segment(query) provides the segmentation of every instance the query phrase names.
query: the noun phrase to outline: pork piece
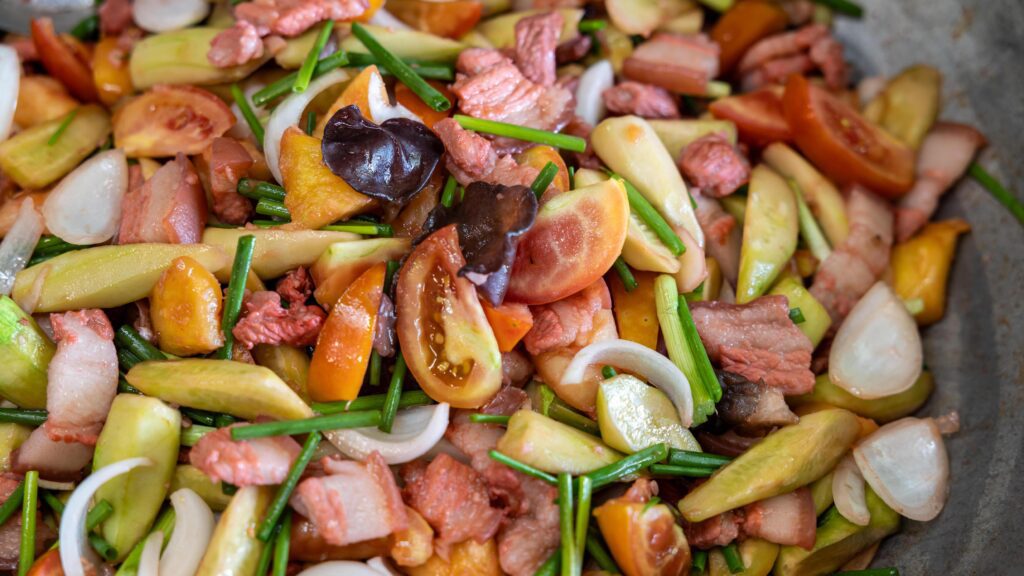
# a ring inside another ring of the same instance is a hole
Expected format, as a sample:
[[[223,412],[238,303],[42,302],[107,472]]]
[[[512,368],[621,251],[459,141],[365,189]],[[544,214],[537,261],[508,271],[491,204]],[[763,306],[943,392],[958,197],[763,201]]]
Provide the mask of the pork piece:
[[[491,507],[488,487],[482,476],[472,468],[459,462],[447,454],[441,454],[427,465],[421,461],[415,461],[403,466],[401,473],[405,482],[404,495],[408,504],[423,516],[434,529],[437,535],[435,544],[439,553],[446,554],[449,546],[472,538],[479,543],[485,542],[497,533],[504,515],[500,510]]]
[[[118,362],[113,340],[113,329],[103,310],[92,309],[51,315],[50,319],[58,349],[48,367],[46,432],[53,441],[78,442],[91,446],[95,444],[117,391],[118,375]]]
[[[297,511],[316,525],[317,530],[328,544],[339,546],[381,538],[408,526],[408,517],[392,472],[378,452],[373,452],[364,462],[342,461],[325,458],[320,462],[328,476],[307,478],[298,485],[290,503]]]
[[[507,186],[523,185],[528,187],[539,173],[538,169],[524,165],[520,165],[509,155],[498,155],[490,141],[476,133],[464,130],[454,119],[446,118],[436,123],[433,128],[444,144],[446,151],[446,167],[461,185],[466,186],[476,181]]]
[[[395,307],[391,299],[387,294],[383,294],[374,326],[374,331],[372,344],[373,350],[377,352],[382,358],[388,358],[394,355],[397,345],[397,341],[396,324],[397,320]]]
[[[518,21],[515,26],[515,36],[516,40],[514,56],[515,62],[525,78],[541,86],[552,86],[556,79],[556,51],[564,20],[560,12],[553,11],[529,16]]]
[[[789,410],[781,390],[766,385],[763,381],[752,382],[736,374],[721,371],[717,374],[724,393],[722,399],[717,405],[718,417],[728,424],[749,429],[767,428],[796,423],[799,418]]]
[[[520,387],[526,384],[534,372],[534,367],[527,356],[518,350],[513,349],[512,351],[503,353],[501,358],[502,366],[502,385],[507,386]]]
[[[949,122],[939,122],[934,125],[923,141],[918,155],[916,180],[913,188],[900,200],[896,214],[896,237],[899,242],[904,242],[925,225],[937,208],[940,197],[958,180],[963,176],[978,150],[986,144],[984,136],[971,126]]]
[[[734,541],[740,535],[740,523],[743,519],[734,511],[729,511],[696,523],[684,523],[684,532],[688,542],[691,547],[704,550],[721,546],[725,546]]]
[[[314,289],[313,281],[307,269],[301,266],[286,273],[284,277],[277,283],[275,290],[282,298],[290,304],[304,304],[312,294]]]
[[[694,188],[691,192],[696,205],[696,216],[706,239],[705,251],[718,262],[725,276],[731,283],[735,284],[738,274],[739,260],[740,256],[742,227],[738,227],[735,218],[723,209],[717,199],[704,195],[702,190]]]
[[[92,459],[94,448],[93,446],[75,442],[61,442],[52,440],[47,430],[48,423],[34,430],[29,437],[12,455],[12,472],[23,474],[31,470],[38,470],[41,478],[54,481],[72,481],[80,479],[83,470]]]
[[[522,490],[525,495],[525,510],[514,517],[502,528],[497,537],[499,560],[502,570],[512,576],[529,576],[535,573],[557,548],[560,542],[559,509],[555,501],[557,497],[557,490],[543,481],[517,473],[522,483]]]
[[[460,111],[470,116],[551,131],[558,131],[571,120],[574,108],[574,97],[570,91],[558,85],[543,86],[532,81],[523,75],[510,59],[497,50],[470,48],[460,53],[456,65],[459,74],[451,89],[459,99]]]
[[[119,244],[146,243],[192,244],[200,241],[207,218],[206,198],[197,173],[188,158],[180,152],[176,159],[164,164],[139,188],[128,192],[124,199],[119,237]]]
[[[534,324],[523,340],[528,352],[533,355],[571,346],[583,346],[588,343],[595,326],[595,318],[599,310],[611,308],[610,294],[604,280],[599,280],[577,293],[562,300],[539,306],[530,307],[534,317]]]
[[[256,0],[239,4],[235,9],[236,20],[244,20],[252,23],[263,37],[271,32],[289,37],[299,35],[320,22],[328,20],[342,20],[349,21],[363,14],[369,6],[368,0]]]
[[[716,301],[691,303],[691,311],[696,327],[711,360],[720,364],[723,370],[737,374],[751,381],[761,381],[788,396],[809,393],[814,387],[814,374],[809,370],[813,345],[789,317],[788,301],[785,296],[774,295],[761,297],[745,305],[726,304]]]
[[[800,74],[819,69],[823,72],[827,85],[833,89],[845,88],[848,78],[848,70],[843,55],[842,45],[834,39],[826,26],[822,24],[810,24],[799,29],[774,35],[757,42],[745,53],[738,66],[742,79],[741,83],[744,91],[751,91],[769,84],[783,82],[790,74]]]
[[[289,555],[293,561],[316,563],[332,560],[364,560],[377,556],[383,556],[388,554],[389,546],[389,538],[385,537],[349,544],[345,546],[336,546],[329,544],[318,530],[316,525],[308,519],[296,513],[293,517]]]
[[[894,217],[892,209],[887,202],[863,188],[856,185],[850,192],[847,199],[847,212],[849,223],[849,235],[819,266],[809,292],[828,310],[833,322],[836,329],[853,307],[878,279],[888,266],[894,231]]]
[[[324,310],[315,305],[307,305],[300,303],[293,303],[286,309],[281,306],[281,297],[277,292],[259,291],[247,296],[244,302],[244,314],[232,331],[237,343],[250,351],[256,344],[286,344],[294,346],[309,346],[315,343],[326,317]]]
[[[240,141],[227,137],[216,137],[202,155],[204,167],[208,172],[207,180],[212,200],[212,210],[219,220],[229,224],[242,225],[255,213],[250,200],[237,192],[238,182],[246,176],[256,162]]]
[[[190,463],[215,481],[222,481],[237,486],[274,485],[282,483],[301,450],[299,444],[289,436],[278,436],[237,441],[231,439],[230,429],[244,424],[238,424],[222,428],[204,435],[188,454]]]
[[[97,10],[97,14],[99,18],[100,29],[104,36],[117,36],[127,28],[133,24],[133,11],[132,0],[106,0],[99,5]]]
[[[242,65],[262,57],[264,52],[263,42],[257,28],[247,20],[237,20],[233,26],[224,30],[214,37],[207,55],[208,61],[216,67],[224,68]]]
[[[684,36],[670,33],[661,32],[656,34],[649,40],[639,45],[623,63],[623,75],[628,79],[661,87],[676,93],[698,95],[706,95],[708,82],[718,74],[719,66],[719,46],[703,35]]]
[[[792,492],[750,504],[744,507],[743,514],[742,532],[748,537],[760,538],[764,540],[782,545],[799,546],[809,550],[814,547],[816,536],[816,518],[814,502],[809,488],[803,487]]]
[[[14,574],[18,564],[20,554],[21,528],[22,517],[19,504],[18,511],[11,515],[0,527],[0,569],[7,573]],[[42,521],[42,509],[37,509],[35,541],[35,554],[37,558],[45,552],[56,538],[56,534],[48,524]],[[17,479],[6,477],[0,477],[0,503],[6,502],[20,483]]]
[[[678,162],[681,170],[687,180],[700,189],[702,194],[718,198],[731,194],[749,181],[750,175],[750,164],[738,149],[720,134],[712,133],[697,139],[686,146]]]
[[[673,96],[666,90],[658,86],[631,81],[625,81],[602,91],[602,98],[606,107],[611,113],[623,115],[636,115],[644,118],[661,119],[673,119],[681,117],[678,106]]]
[[[556,64],[559,66],[576,62],[582,59],[589,54],[593,45],[593,40],[591,35],[582,34],[574,38],[561,43],[557,47],[555,53]]]
[[[590,141],[590,136],[594,127],[579,116],[574,116],[568,125],[564,129],[563,133],[582,138],[586,140],[586,149],[583,153],[573,152],[568,153],[568,157],[577,167],[600,170],[603,166],[600,160],[597,156]]]

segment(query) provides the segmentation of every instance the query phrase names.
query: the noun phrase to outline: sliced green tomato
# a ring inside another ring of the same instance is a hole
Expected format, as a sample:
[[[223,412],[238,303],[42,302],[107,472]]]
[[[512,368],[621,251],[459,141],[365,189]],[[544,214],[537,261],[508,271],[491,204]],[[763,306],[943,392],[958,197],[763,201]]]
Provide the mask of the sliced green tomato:
[[[851,411],[861,416],[875,420],[882,424],[893,421],[916,412],[927,400],[934,389],[934,380],[930,372],[924,371],[910,388],[900,393],[882,398],[867,400],[856,397],[832,383],[827,374],[818,377],[811,393],[793,397],[787,399],[793,407],[815,404],[826,404]]]
[[[227,255],[226,262],[214,272],[223,283],[228,280],[239,237],[252,234],[256,239],[252,262],[252,270],[262,279],[274,279],[300,266],[311,266],[333,243],[358,240],[360,236],[347,232],[332,231],[269,229],[253,230],[242,228],[227,229],[219,228],[207,228],[204,232],[202,242],[219,248]]]
[[[46,407],[47,367],[57,348],[40,329],[32,317],[24,312],[12,299],[6,296],[0,296],[0,367],[0,396],[20,407],[41,409]]]
[[[681,425],[676,408],[663,392],[630,375],[623,374],[604,381],[599,386],[597,398],[597,416],[602,438],[611,447],[626,453],[633,453],[658,443],[666,443],[668,447],[699,452],[701,448],[690,431]]]
[[[74,115],[69,122],[66,116],[35,125],[12,136],[0,144],[0,169],[21,187],[27,189],[41,189],[55,182],[76,167],[96,149],[106,141],[111,132],[111,121],[106,111],[97,105],[84,105],[70,112]],[[63,125],[63,132],[51,141]]]
[[[127,382],[149,396],[153,396],[174,404],[208,411],[225,413],[251,421],[261,416],[284,420],[308,418],[314,415],[312,410],[290,387],[268,368],[227,360],[201,359],[143,362],[133,367],[126,376]]]
[[[521,410],[512,415],[505,433],[496,445],[499,452],[548,473],[557,474],[564,472],[575,475],[587,473],[622,459],[622,455],[595,437],[530,410]]]
[[[96,501],[107,500],[113,505],[114,513],[101,524],[102,535],[118,552],[118,561],[125,558],[135,544],[148,534],[151,525],[162,505],[173,475],[179,452],[181,418],[179,412],[158,399],[134,394],[120,394],[115,398],[102,431],[97,441],[93,465],[94,471],[118,461],[139,457],[149,458],[154,465],[138,467],[105,483],[96,493]]]
[[[385,48],[399,58],[413,58],[424,61],[439,62],[453,62],[460,52],[467,47],[463,43],[424,32],[413,30],[401,30],[365,24],[362,26]],[[369,53],[368,49],[354,35],[350,35],[341,42],[340,49],[352,53]]]
[[[796,248],[799,228],[796,200],[792,190],[782,178],[767,166],[758,165],[752,172],[745,214],[736,302],[745,304],[764,294],[792,256]]]
[[[779,553],[780,545],[758,539],[748,539],[738,544],[739,550],[745,569],[734,574],[738,576],[766,576],[771,572]],[[709,576],[732,576],[721,550],[716,549],[709,552]]]
[[[815,508],[815,513],[818,517],[834,504],[832,489],[834,470],[811,484],[810,489]]]
[[[831,325],[831,318],[824,307],[804,286],[800,280],[791,276],[782,277],[772,288],[770,294],[787,296],[789,309],[799,308],[804,318],[797,326],[811,341],[815,347],[819,344]]]
[[[223,29],[212,27],[194,27],[151,35],[137,42],[133,47],[129,64],[133,84],[137,90],[144,90],[157,84],[179,84],[202,85],[222,84],[238,81],[248,76],[265,62],[266,58],[260,58],[243,65],[222,68],[212,65],[207,58],[212,41]]]
[[[224,493],[221,482],[215,482],[208,476],[196,467],[186,464],[176,466],[168,494],[172,494],[180,488],[188,488],[197,493],[214,512],[219,512],[225,510],[231,501],[231,496]]]
[[[232,498],[226,510],[221,515],[199,567],[196,572],[196,576],[223,576],[227,575],[256,576],[258,569],[259,557],[265,544],[256,537],[256,532],[273,497],[275,488],[270,486],[248,486],[239,489]]]

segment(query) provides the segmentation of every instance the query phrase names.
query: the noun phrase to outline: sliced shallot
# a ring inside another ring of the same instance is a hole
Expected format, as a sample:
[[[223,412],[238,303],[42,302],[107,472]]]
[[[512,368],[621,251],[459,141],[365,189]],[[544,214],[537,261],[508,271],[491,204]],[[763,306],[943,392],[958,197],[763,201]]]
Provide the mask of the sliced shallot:
[[[211,538],[215,524],[213,512],[201,497],[191,489],[181,488],[173,493],[169,498],[175,512],[175,523],[174,530],[159,563],[159,576],[192,576],[200,564]]]
[[[833,476],[832,487],[832,492],[835,505],[841,515],[851,522],[860,526],[867,526],[870,521],[870,513],[867,507],[865,492],[865,481],[852,455],[847,455],[838,465]]]
[[[337,430],[326,433],[328,440],[348,457],[362,461],[374,451],[378,451],[389,465],[402,464],[420,457],[427,453],[443,438],[449,422],[449,406],[447,403],[405,409],[397,413],[391,434],[382,432],[375,427]]]
[[[894,395],[909,389],[917,379],[922,369],[923,353],[921,340],[916,323],[900,299],[884,281],[878,281],[854,307],[839,329],[833,342],[829,357],[829,377],[834,384],[861,399],[876,399]]]
[[[187,28],[202,21],[210,13],[211,3],[207,0],[135,0],[133,7],[133,18],[136,24],[145,31],[156,33],[165,32]]]
[[[328,561],[309,567],[301,572],[296,576],[382,576],[379,571],[361,562],[349,561]]]
[[[91,568],[89,573],[102,573],[101,562],[87,541],[85,521],[89,506],[96,491],[107,482],[140,466],[150,466],[154,463],[148,458],[141,457],[122,460],[106,466],[90,474],[72,494],[65,506],[59,528],[60,556],[63,573],[67,576],[85,576],[87,564]]]
[[[611,62],[607,60],[602,60],[587,68],[580,77],[579,84],[576,91],[576,114],[592,126],[596,125],[604,116],[606,111],[602,95],[605,90],[613,86],[615,81],[614,72]]]
[[[277,182],[283,182],[279,164],[281,139],[286,129],[297,125],[305,109],[312,100],[322,92],[334,85],[348,79],[349,75],[341,69],[335,69],[313,80],[304,92],[290,95],[281,102],[274,110],[270,117],[266,127],[263,145],[266,161]]]
[[[587,346],[577,353],[564,371],[562,378],[563,387],[583,381],[586,369],[593,364],[607,364],[630,371],[666,393],[675,406],[683,426],[688,427],[692,424],[693,408],[692,394],[687,378],[671,360],[646,346],[622,339],[617,339],[594,343]]]
[[[913,520],[926,521],[932,520],[941,512],[948,494],[949,464],[947,452],[938,426],[934,419],[921,419],[908,417],[885,425],[862,441],[853,451],[856,462],[865,480],[886,504],[902,515]]]
[[[117,232],[121,217],[122,202],[128,188],[128,168],[126,156],[121,149],[113,149],[96,155],[79,166],[64,178],[47,197],[42,206],[42,212],[49,231],[67,242],[74,244],[95,244],[107,241]]]
[[[19,91],[21,68],[21,64],[16,51],[13,47],[6,45],[0,45],[0,142],[6,140],[10,133],[13,122]]]
[[[31,197],[22,201],[18,214],[17,220],[0,244],[0,295],[10,295],[17,273],[24,269],[32,254],[40,238],[43,228],[43,223]]]
[[[137,576],[158,576],[160,573],[160,557],[163,540],[163,531],[156,530],[147,537],[142,550],[137,571]]]

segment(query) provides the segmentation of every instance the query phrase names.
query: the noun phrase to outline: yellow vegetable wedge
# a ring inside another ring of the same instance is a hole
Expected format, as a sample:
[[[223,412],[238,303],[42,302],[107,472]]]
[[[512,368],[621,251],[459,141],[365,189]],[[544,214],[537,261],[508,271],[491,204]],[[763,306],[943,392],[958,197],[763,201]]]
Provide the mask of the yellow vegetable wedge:
[[[129,383],[147,395],[156,397],[171,403],[198,409],[225,413],[248,420],[263,416],[284,420],[307,418],[313,416],[313,411],[290,387],[268,368],[227,360],[198,359],[143,362],[133,367],[126,376]]]
[[[283,344],[277,345],[260,344],[254,347],[252,353],[255,361],[258,365],[267,367],[280,377],[289,387],[305,401],[309,401],[307,387],[310,358],[304,349]]]
[[[781,278],[772,288],[769,294],[778,295],[783,295],[787,297],[790,309],[799,308],[804,318],[803,322],[797,324],[798,328],[807,336],[815,347],[819,344],[831,325],[831,318],[824,307],[805,287],[799,277],[788,276]]]
[[[763,151],[762,161],[785,179],[795,181],[814,216],[820,225],[831,246],[836,247],[844,241],[849,231],[845,200],[833,183],[818,171],[797,152],[784,143],[773,143]]]
[[[709,134],[716,133],[723,135],[734,145],[737,140],[737,129],[735,123],[725,120],[664,119],[660,120],[647,120],[673,159],[679,159],[683,150],[689,144],[695,140]]]
[[[91,153],[106,141],[111,131],[111,122],[106,110],[96,105],[84,105],[69,113],[74,114],[61,135],[50,145],[50,140],[65,122],[68,116],[60,117],[19,132],[0,144],[0,169],[24,189],[40,189],[55,182],[75,168]]]
[[[225,262],[215,273],[221,281],[227,281],[239,237],[246,235],[255,235],[256,241],[252,263],[252,268],[261,279],[274,279],[299,266],[308,266],[314,263],[328,247],[334,243],[360,239],[358,235],[345,232],[310,230],[296,230],[266,229],[262,230],[207,228],[203,236],[203,243],[222,249],[227,255]]]
[[[46,408],[47,371],[49,363],[57,348],[38,326],[33,318],[27,314],[8,296],[0,296],[0,368],[0,397],[24,408]]]
[[[16,277],[11,297],[24,309],[39,313],[94,308],[113,308],[147,297],[166,268],[178,257],[188,256],[211,272],[231,265],[231,259],[225,252],[213,246],[202,244],[130,244],[101,246],[69,252],[21,271]]]
[[[0,471],[9,471],[11,460],[11,454],[26,440],[27,440],[33,429],[24,425],[12,423],[0,423]]]
[[[248,486],[239,489],[222,515],[218,522],[204,556],[196,572],[196,576],[257,576],[259,557],[265,544],[257,538],[255,533],[274,494],[274,488],[269,486]]]
[[[212,39],[223,30],[213,27],[196,27],[161,33],[146,37],[135,44],[132,50],[129,66],[134,86],[141,91],[157,84],[181,84],[208,85],[234,82],[245,78],[265,62],[267,58],[260,58],[243,65],[223,68],[214,66],[207,58]]]
[[[771,286],[793,254],[796,248],[799,228],[795,195],[785,180],[767,166],[758,165],[752,172],[745,214],[736,300],[739,304],[747,303],[760,296]]]
[[[512,415],[505,433],[496,445],[499,452],[539,469],[554,474],[565,472],[576,475],[587,473],[617,461],[624,456],[595,437],[530,410],[521,410]]]
[[[942,76],[939,71],[929,66],[919,64],[909,67],[891,79],[885,88],[866,108],[864,112],[865,117],[878,124],[892,135],[915,149],[919,148],[924,138],[936,120],[940,108]]]
[[[172,494],[180,488],[188,488],[197,493],[214,512],[219,512],[225,510],[233,497],[224,493],[221,482],[215,482],[198,468],[188,464],[183,464],[176,466],[168,493]]]

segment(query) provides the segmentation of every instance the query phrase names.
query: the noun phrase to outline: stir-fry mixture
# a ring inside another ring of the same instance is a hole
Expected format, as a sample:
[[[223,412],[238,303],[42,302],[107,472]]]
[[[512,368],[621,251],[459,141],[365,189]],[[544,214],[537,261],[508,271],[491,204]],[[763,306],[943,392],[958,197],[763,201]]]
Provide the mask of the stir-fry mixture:
[[[0,44],[0,423],[0,568],[22,575],[534,575],[623,574],[627,576],[898,574],[897,567],[868,569],[881,541],[907,520],[932,521],[946,502],[950,470],[943,437],[958,429],[957,415],[914,417],[936,386],[923,358],[920,328],[942,319],[952,258],[967,221],[932,220],[941,196],[969,171],[1022,219],[1022,207],[974,159],[986,138],[971,126],[939,119],[942,76],[926,64],[886,77],[858,78],[830,24],[862,12],[848,0],[387,0],[107,0],[67,35],[44,18]]]

